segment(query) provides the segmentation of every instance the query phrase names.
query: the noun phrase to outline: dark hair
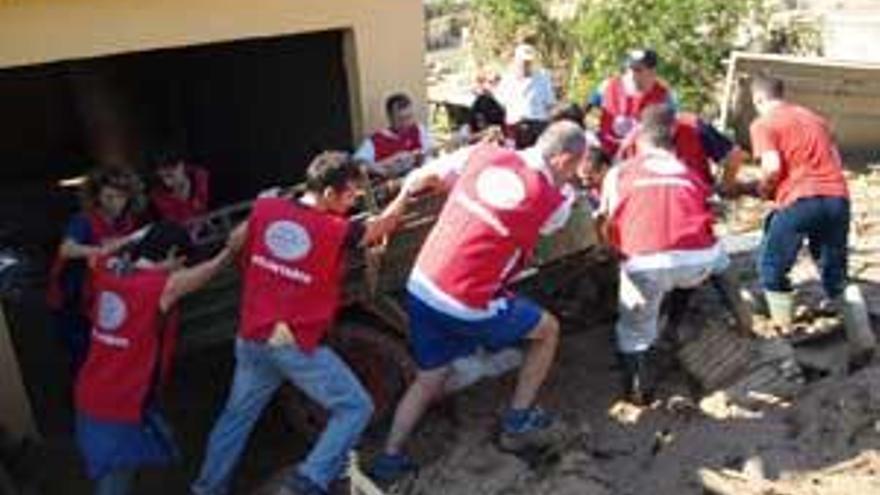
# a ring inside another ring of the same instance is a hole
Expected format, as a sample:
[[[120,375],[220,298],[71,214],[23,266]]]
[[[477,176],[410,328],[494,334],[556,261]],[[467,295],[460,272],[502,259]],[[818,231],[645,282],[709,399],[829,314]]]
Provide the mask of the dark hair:
[[[506,112],[503,106],[492,95],[486,94],[480,94],[475,100],[471,106],[469,113],[469,120],[468,124],[471,131],[479,131],[478,127],[479,123],[477,118],[478,114],[483,116],[486,124],[489,126],[502,126],[505,122]]]
[[[165,259],[174,251],[177,256],[188,256],[192,250],[192,241],[186,229],[175,223],[166,221],[162,221],[151,225],[143,239],[135,245],[132,259],[143,258],[155,262],[159,262]]]
[[[408,107],[413,103],[411,99],[406,93],[395,93],[388,97],[385,102],[385,107],[386,115],[390,121],[393,117],[394,113],[401,109]]]
[[[785,88],[784,83],[781,79],[774,77],[767,73],[760,73],[753,75],[751,83],[751,90],[753,94],[758,93],[762,94],[767,97],[773,99],[779,99],[784,96]]]
[[[589,146],[587,150],[587,159],[593,169],[603,169],[611,167],[611,160],[608,154],[599,146]]]
[[[103,189],[109,187],[126,193],[129,197],[130,203],[137,203],[137,196],[143,191],[143,185],[137,175],[129,170],[116,168],[98,168],[89,173],[83,192],[85,204],[89,207],[97,206],[98,202],[98,197]]]
[[[550,122],[569,121],[574,123],[583,129],[584,125],[585,114],[582,108],[577,103],[563,103],[556,104],[551,113]]]
[[[186,161],[186,156],[178,149],[174,147],[161,147],[151,151],[149,162],[152,169],[157,170],[163,168],[175,166],[180,163]]]
[[[675,118],[675,109],[670,105],[661,104],[649,106],[642,112],[639,133],[639,138],[644,139],[653,145],[660,148],[669,149],[673,149],[673,137]]]
[[[338,191],[342,190],[352,182],[360,179],[360,171],[348,153],[337,151],[326,151],[315,157],[308,167],[306,174],[306,187],[309,191],[317,193],[323,192],[328,187]]]

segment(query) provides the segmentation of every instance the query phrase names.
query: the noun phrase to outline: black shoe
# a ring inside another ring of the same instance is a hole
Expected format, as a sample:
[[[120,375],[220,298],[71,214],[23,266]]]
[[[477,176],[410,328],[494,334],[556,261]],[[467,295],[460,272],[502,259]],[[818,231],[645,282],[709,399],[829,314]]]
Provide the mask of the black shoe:
[[[624,373],[624,394],[627,400],[633,404],[643,406],[649,403],[653,394],[653,384],[651,378],[649,377],[648,352],[627,353],[621,353],[621,361],[623,365]]]

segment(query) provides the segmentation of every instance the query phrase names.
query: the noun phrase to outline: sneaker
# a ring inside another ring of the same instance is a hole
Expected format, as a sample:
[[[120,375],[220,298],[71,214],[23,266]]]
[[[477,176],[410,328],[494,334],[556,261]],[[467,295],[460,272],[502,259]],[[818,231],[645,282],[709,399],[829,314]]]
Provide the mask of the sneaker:
[[[301,474],[297,473],[288,477],[283,481],[282,486],[277,495],[327,495],[327,492],[311,480]]]
[[[403,454],[388,454],[382,453],[374,461],[368,474],[374,480],[383,484],[390,484],[395,482],[418,469],[417,464],[409,457]]]
[[[502,417],[501,433],[499,437],[499,448],[504,452],[517,453],[529,450],[539,450],[548,448],[561,443],[565,440],[565,430],[553,415],[539,408],[532,408],[523,410],[507,410]]]

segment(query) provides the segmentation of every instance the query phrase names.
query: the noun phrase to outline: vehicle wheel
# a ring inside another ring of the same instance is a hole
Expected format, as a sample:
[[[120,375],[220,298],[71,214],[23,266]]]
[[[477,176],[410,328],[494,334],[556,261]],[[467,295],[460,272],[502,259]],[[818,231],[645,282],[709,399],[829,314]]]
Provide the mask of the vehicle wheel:
[[[371,429],[384,425],[392,416],[399,400],[415,376],[415,367],[403,340],[361,323],[345,322],[333,330],[329,344],[353,370],[372,398],[374,406],[374,413],[371,423]],[[323,429],[327,419],[327,413],[316,403],[307,398],[300,390],[290,384],[285,384],[279,391],[277,401],[282,409],[283,416],[288,426],[310,438],[317,436]]]

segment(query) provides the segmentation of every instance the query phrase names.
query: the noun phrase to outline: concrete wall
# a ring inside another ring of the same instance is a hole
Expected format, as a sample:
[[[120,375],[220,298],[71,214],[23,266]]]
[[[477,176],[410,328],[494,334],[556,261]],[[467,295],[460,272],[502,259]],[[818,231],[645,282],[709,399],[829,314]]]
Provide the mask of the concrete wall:
[[[418,103],[418,109],[424,116],[425,82],[423,63],[423,3],[415,0],[119,0],[2,0],[0,4],[0,68],[161,48],[334,29],[349,29],[353,35],[346,44],[351,80],[354,136],[384,124],[383,100],[390,92],[401,90],[409,92]]]

